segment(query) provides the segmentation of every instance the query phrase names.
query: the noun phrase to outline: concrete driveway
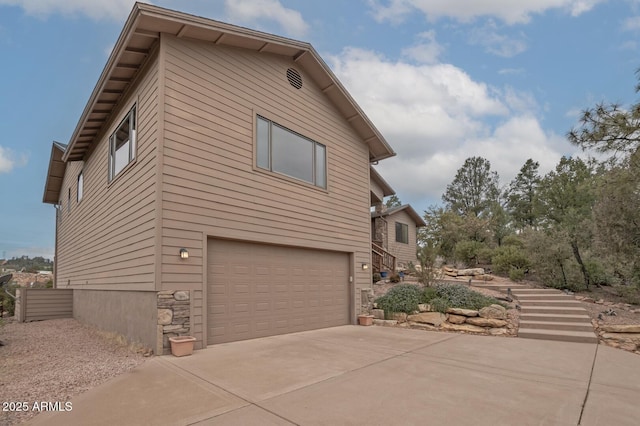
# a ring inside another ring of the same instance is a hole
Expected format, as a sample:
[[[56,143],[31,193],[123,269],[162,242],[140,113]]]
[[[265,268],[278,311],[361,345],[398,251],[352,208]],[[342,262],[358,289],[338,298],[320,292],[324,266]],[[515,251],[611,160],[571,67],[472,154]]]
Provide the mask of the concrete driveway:
[[[72,412],[42,413],[30,422],[34,425],[414,425],[465,424],[488,425],[637,425],[640,418],[640,356],[603,346],[524,339],[476,336],[379,327],[342,326],[334,328],[218,345],[182,358],[167,356],[154,358],[135,370],[74,398]]]

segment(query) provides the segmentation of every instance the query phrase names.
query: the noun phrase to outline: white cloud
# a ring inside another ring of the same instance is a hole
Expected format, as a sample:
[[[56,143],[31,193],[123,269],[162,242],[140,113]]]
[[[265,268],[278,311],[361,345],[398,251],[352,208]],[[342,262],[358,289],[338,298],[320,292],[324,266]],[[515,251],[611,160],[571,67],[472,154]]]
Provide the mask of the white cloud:
[[[563,9],[573,16],[577,16],[590,10],[596,5],[607,0],[488,0],[478,1],[424,0],[369,0],[375,20],[382,21],[400,22],[408,15],[416,11],[422,12],[431,21],[446,17],[462,22],[469,22],[479,17],[494,17],[510,25],[515,24],[521,24],[529,22],[533,14],[540,14],[552,9]]]
[[[402,49],[402,55],[410,58],[420,63],[431,64],[438,62],[439,57],[445,49],[436,40],[436,35],[434,30],[419,33],[418,36],[420,41],[412,46],[404,49]]]
[[[640,30],[640,16],[635,16],[625,19],[623,22],[623,26],[622,24],[623,29],[629,31],[633,31]]]
[[[379,129],[397,153],[396,157],[379,162],[378,169],[404,202],[411,202],[419,211],[432,202],[438,202],[442,193],[466,158],[480,155],[491,161],[493,168],[500,174],[503,185],[508,183],[517,173],[527,159],[532,158],[541,163],[541,173],[551,170],[562,155],[576,152],[563,137],[544,130],[535,114],[540,109],[533,95],[509,87],[495,88],[474,80],[462,70],[450,64],[413,65],[400,61],[392,61],[379,54],[370,51],[348,48],[340,56],[330,58],[333,69],[359,104]]]
[[[256,26],[261,22],[266,21],[273,21],[280,25],[285,32],[295,37],[302,37],[308,32],[309,26],[298,11],[284,7],[279,0],[225,0],[226,11],[229,19],[233,21],[240,22]]]
[[[523,34],[516,35],[512,34],[506,35],[498,33],[498,27],[493,20],[489,20],[485,25],[471,30],[469,40],[470,44],[483,46],[487,52],[503,57],[512,57],[523,52],[528,48]]]
[[[24,166],[27,162],[27,158],[23,155],[17,157],[14,152],[10,149],[0,146],[0,173],[8,173],[12,171],[15,167],[19,167]]]
[[[7,173],[11,171],[13,169],[14,163],[9,156],[9,155],[8,151],[4,148],[0,146],[0,173]]]
[[[98,20],[103,19],[110,19],[123,20],[128,16],[136,0],[29,0],[0,0],[0,5],[19,6],[28,14],[44,18],[57,13],[64,15],[85,15],[90,18]]]

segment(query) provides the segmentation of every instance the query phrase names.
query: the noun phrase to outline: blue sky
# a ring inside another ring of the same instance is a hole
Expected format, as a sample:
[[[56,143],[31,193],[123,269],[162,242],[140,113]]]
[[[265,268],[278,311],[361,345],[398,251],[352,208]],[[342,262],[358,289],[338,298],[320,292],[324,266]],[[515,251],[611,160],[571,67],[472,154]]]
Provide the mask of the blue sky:
[[[561,156],[579,154],[563,137],[576,122],[580,110],[600,102],[635,103],[635,72],[640,66],[640,0],[326,0],[319,2],[287,0],[157,0],[155,4],[312,43],[395,150],[398,156],[381,162],[377,168],[402,199],[420,212],[439,200],[442,193],[466,158],[477,154],[489,159],[505,185],[510,181],[529,157],[540,162],[543,174],[553,168]],[[0,0],[0,203],[0,256],[39,255],[54,256],[54,207],[41,203],[52,140],[67,143],[134,2],[127,0]]]

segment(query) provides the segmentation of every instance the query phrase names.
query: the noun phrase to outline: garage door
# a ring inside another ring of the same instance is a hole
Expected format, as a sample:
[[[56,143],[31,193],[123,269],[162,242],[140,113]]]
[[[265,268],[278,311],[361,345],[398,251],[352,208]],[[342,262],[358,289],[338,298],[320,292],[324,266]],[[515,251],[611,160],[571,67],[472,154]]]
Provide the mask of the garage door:
[[[207,294],[208,322],[208,344],[214,344],[349,324],[349,255],[344,253],[276,246],[252,243],[222,240],[208,240],[208,290]]]

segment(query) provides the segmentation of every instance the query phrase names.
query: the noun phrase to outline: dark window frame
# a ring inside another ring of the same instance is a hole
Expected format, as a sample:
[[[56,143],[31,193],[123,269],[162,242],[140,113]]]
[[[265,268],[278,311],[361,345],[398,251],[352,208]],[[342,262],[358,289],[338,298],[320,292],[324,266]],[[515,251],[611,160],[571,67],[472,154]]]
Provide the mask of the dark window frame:
[[[137,103],[133,105],[109,137],[108,176],[110,183],[128,167],[136,158],[137,140],[136,130],[137,128]],[[120,165],[117,164],[118,154],[122,154],[125,151],[119,151],[126,146],[128,148],[126,164]],[[125,133],[126,137],[118,139],[119,133]],[[125,122],[128,125],[125,127]]]
[[[396,242],[401,243],[408,244],[409,242],[408,228],[408,224],[403,223],[399,222],[395,222],[395,224]]]
[[[326,145],[320,143],[260,115],[256,115],[256,167],[260,169],[265,170],[310,184],[322,189],[327,189],[327,149]],[[277,164],[281,159],[274,160],[274,128],[285,136],[281,141],[286,144],[285,139],[291,137],[288,143],[298,140],[302,142],[308,142],[310,146],[308,158],[295,157],[302,162],[289,168],[292,169],[300,166],[311,169],[310,177],[307,178],[285,169],[291,164],[284,164],[279,168]],[[303,163],[308,160],[308,165]]]

